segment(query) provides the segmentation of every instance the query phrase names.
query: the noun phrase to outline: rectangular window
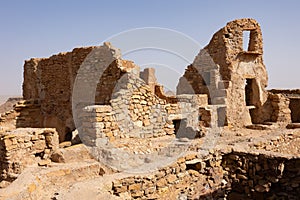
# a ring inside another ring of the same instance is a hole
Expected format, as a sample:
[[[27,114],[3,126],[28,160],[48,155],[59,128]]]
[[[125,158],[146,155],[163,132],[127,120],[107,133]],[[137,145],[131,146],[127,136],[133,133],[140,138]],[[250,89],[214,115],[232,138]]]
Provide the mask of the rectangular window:
[[[249,51],[250,37],[250,31],[243,31],[243,51]]]

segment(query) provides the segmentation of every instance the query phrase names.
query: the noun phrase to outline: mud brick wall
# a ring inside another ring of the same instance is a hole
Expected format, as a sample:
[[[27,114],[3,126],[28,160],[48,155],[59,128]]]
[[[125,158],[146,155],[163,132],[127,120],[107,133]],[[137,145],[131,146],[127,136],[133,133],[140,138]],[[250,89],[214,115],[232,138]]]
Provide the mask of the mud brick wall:
[[[58,148],[58,135],[55,129],[49,129],[27,128],[21,128],[10,132],[0,135],[0,175],[1,173],[0,182],[3,180],[10,182],[17,178],[24,168],[29,165],[35,164],[42,159],[46,159],[50,158],[51,154],[54,150]]]

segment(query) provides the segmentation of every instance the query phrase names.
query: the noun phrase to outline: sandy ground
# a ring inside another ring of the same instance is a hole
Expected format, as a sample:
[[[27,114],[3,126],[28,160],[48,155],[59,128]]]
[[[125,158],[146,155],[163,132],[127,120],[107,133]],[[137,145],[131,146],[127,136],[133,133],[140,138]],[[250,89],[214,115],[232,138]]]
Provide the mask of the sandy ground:
[[[6,188],[0,189],[0,199],[13,199],[17,200],[24,199],[50,199],[54,200],[73,199],[125,199],[112,195],[110,192],[111,185],[113,180],[131,175],[124,172],[118,173],[107,173],[103,176],[95,175],[95,173],[99,168],[92,166],[98,166],[97,161],[93,160],[86,160],[83,158],[78,158],[78,161],[73,163],[53,163],[47,167],[34,166],[30,168],[25,169],[16,181]],[[238,130],[222,130],[222,133],[213,139],[213,146],[208,150],[221,150],[225,152],[237,151],[242,152],[271,154],[275,156],[292,157],[300,158],[300,129],[283,129],[261,130],[240,129]],[[164,147],[170,142],[174,140],[174,136],[163,136],[165,137],[141,139],[123,139],[111,141],[115,146],[131,153],[148,154],[156,151]],[[205,144],[209,141],[204,138],[192,140],[191,148],[195,151],[204,150]],[[173,198],[169,196],[165,199]],[[210,140],[212,137],[207,135]]]

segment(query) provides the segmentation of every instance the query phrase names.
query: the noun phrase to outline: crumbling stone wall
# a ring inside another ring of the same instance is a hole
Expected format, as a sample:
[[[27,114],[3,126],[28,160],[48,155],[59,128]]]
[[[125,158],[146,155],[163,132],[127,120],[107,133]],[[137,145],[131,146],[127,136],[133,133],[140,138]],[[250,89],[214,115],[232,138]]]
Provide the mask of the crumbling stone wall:
[[[110,105],[112,109],[121,132],[126,132],[133,137],[152,134],[158,136],[173,132],[175,128],[174,124],[181,120],[185,121],[188,126],[197,131],[202,127],[228,126],[233,127],[249,127],[252,123],[277,122],[290,121],[287,115],[291,115],[288,110],[293,110],[292,115],[293,122],[300,119],[296,103],[289,103],[289,108],[285,108],[288,103],[283,97],[277,101],[273,95],[265,90],[268,79],[262,56],[263,52],[262,36],[260,25],[253,19],[239,19],[228,23],[214,35],[208,45],[200,51],[193,62],[187,68],[177,87],[177,96],[172,97],[165,95],[161,86],[157,84],[154,69],[150,68],[140,72],[139,67],[132,62],[121,59],[120,50],[113,47],[108,43],[98,47],[78,48],[71,52],[58,54],[46,59],[32,59],[25,62],[23,91],[26,102],[34,101],[26,106],[17,106],[21,113],[17,120],[17,127],[53,127],[57,129],[60,136],[60,142],[71,138],[71,132],[77,127],[81,127],[81,122],[78,117],[84,107],[92,105]],[[206,94],[208,105],[195,103],[180,95],[199,95]],[[249,42],[243,40],[243,34],[246,30],[250,32]],[[244,50],[242,45],[248,42],[248,49]]]
[[[75,48],[72,52],[62,53],[52,56],[49,58],[37,59],[35,58],[25,61],[24,68],[23,96],[25,100],[29,100],[38,101],[40,105],[39,113],[35,115],[32,113],[26,115],[27,109],[24,110],[24,118],[20,118],[20,122],[17,123],[18,127],[47,127],[56,128],[60,136],[60,141],[64,141],[67,133],[69,133],[75,129],[72,113],[72,91],[75,78],[78,70],[80,66],[89,53],[95,48],[93,47],[89,47],[85,48]],[[24,119],[28,117],[39,121],[33,124],[29,119]]]
[[[154,91],[155,95],[161,99],[165,100],[167,103],[174,104],[178,102],[178,98],[177,100],[176,96],[169,96],[164,93],[164,90],[162,85],[160,85],[156,84],[155,87]]]
[[[229,173],[228,179],[225,180],[230,184],[232,197],[244,199],[244,198],[257,199],[265,199],[269,198],[280,199],[280,198],[287,199],[298,199],[299,190],[299,159],[295,159],[277,156],[275,155],[254,155],[243,153],[234,153],[223,156],[223,160],[222,165],[225,171]]]
[[[81,141],[85,144],[89,146],[95,146],[96,144],[96,139],[99,138],[107,138],[110,140],[116,138],[120,138],[121,136],[119,128],[116,121],[115,117],[113,116],[112,107],[108,105],[97,105],[93,106],[88,106],[84,108],[84,112],[82,112],[80,117],[81,119],[82,125],[79,129],[79,133]]]
[[[268,79],[266,70],[263,62],[262,55],[263,51],[261,30],[259,25],[254,19],[239,19],[231,22],[214,34],[210,42],[196,57],[192,65],[188,66],[187,70],[181,79],[177,88],[177,92],[182,93],[191,93],[184,88],[185,85],[189,84],[194,93],[206,93],[209,97],[209,103],[214,105],[221,104],[226,105],[226,123],[230,126],[240,127],[251,124],[252,121],[263,122],[258,119],[251,119],[255,114],[251,116],[249,110],[253,109],[253,112],[259,112],[263,109],[268,97],[265,89]],[[248,48],[245,52],[243,49],[243,31],[250,31],[250,35]],[[246,89],[247,82],[251,82],[250,86],[251,92]],[[248,106],[248,99],[252,100]]]
[[[15,109],[13,109],[19,113],[18,117],[17,115],[16,127],[26,127],[29,125],[31,126],[29,127],[36,128],[43,127],[43,124],[41,120],[43,117],[42,113],[41,112],[41,108],[40,101],[37,99],[32,99],[28,100],[24,100],[20,101],[15,105]]]
[[[125,60],[114,60],[105,70],[100,78],[100,79],[97,85],[96,91],[95,104],[106,105],[110,105],[110,101],[113,93],[116,88],[116,86],[121,78],[126,72],[127,71],[122,70],[122,66],[126,66],[126,68],[131,69],[132,69],[136,67],[133,62]]]
[[[199,109],[201,106],[204,110],[207,105],[207,95],[179,95],[175,97],[167,97],[161,92],[158,94],[163,98],[159,98],[144,81],[140,77],[136,67],[129,72],[123,75],[116,83],[111,96],[110,105],[103,106],[101,105],[93,105],[85,107],[84,112],[81,118],[82,127],[80,129],[82,136],[86,140],[88,144],[95,145],[98,138],[103,138],[107,137],[109,139],[135,137],[157,137],[165,135],[171,135],[176,134],[177,137],[186,137],[195,138],[200,131],[200,127],[203,123],[208,124],[208,118],[204,115],[210,115],[209,111],[203,113],[202,123],[199,122]],[[162,90],[161,86],[156,85],[154,88],[159,88]],[[181,133],[178,132],[180,126]]]
[[[168,195],[174,195],[173,197],[167,196],[171,199],[176,199],[177,192],[175,195],[174,190],[181,188],[182,193],[188,194],[189,199],[207,195],[214,189],[218,189],[221,188],[221,182],[224,182],[223,175],[223,170],[221,166],[221,157],[217,155],[209,155],[204,158],[199,158],[194,153],[185,157],[182,157],[172,164],[152,174],[148,174],[144,176],[132,176],[115,181],[114,180],[112,189],[115,195],[125,198],[129,198],[140,199],[144,198],[151,199],[157,199],[165,193]],[[187,187],[194,188],[189,191],[185,191]],[[166,193],[172,191],[174,194]]]
[[[268,91],[273,94],[283,95],[285,97],[289,99],[289,107],[291,115],[291,119],[292,123],[299,123],[300,121],[300,90],[298,89],[291,90],[287,90],[271,89],[273,90]]]
[[[19,101],[15,104],[13,109],[5,113],[0,115],[0,131],[6,132],[14,130],[18,127],[27,127],[28,123],[30,126],[34,128],[38,127],[42,127],[41,120],[42,117],[40,108],[40,104],[38,100],[34,100],[32,99],[30,100],[21,100]]]
[[[83,138],[87,138],[90,134],[94,143],[97,138],[109,137],[109,139],[113,138],[136,137],[155,137],[170,134],[174,134],[174,127],[171,121],[167,121],[167,107],[166,102],[153,94],[149,86],[144,83],[140,78],[133,74],[129,73],[123,76],[112,95],[111,105],[104,105],[87,106],[81,117]]]
[[[55,129],[45,129],[25,128],[21,128],[15,130],[11,132],[4,133],[0,135],[0,181],[6,181],[11,182],[16,179],[26,166],[38,163],[40,161],[43,159],[49,159],[53,151],[58,148],[58,135]]]
[[[0,114],[0,133],[2,132],[11,131],[9,130],[14,130],[16,127],[16,119],[19,114],[14,110],[10,110],[12,111],[8,111],[2,114]]]
[[[115,195],[125,198],[141,199],[145,198],[150,199],[155,199],[165,197],[169,199],[176,199],[181,196],[188,199],[204,199],[208,198],[215,199],[221,198],[236,199],[265,199],[269,198],[280,199],[297,199],[299,192],[299,159],[295,159],[276,155],[253,154],[244,152],[229,152],[224,154],[217,151],[209,153],[207,156],[200,156],[196,154],[191,154],[181,158],[172,164],[154,173],[136,176],[130,176],[113,182],[112,190]]]
[[[37,101],[40,108],[36,110],[36,114],[32,113],[32,108],[25,107],[19,112],[24,112],[19,115],[29,117],[27,112],[30,112],[30,118],[40,120],[33,122],[20,116],[20,122],[17,122],[18,127],[52,127],[57,129],[60,137],[60,141],[64,141],[71,138],[71,133],[75,128],[75,123],[78,122],[77,126],[81,126],[76,118],[78,113],[72,113],[72,107],[76,111],[81,111],[84,106],[95,104],[109,104],[112,92],[117,81],[127,70],[136,66],[129,61],[117,60],[120,56],[119,51],[106,42],[103,46],[82,48],[75,48],[72,52],[64,53],[41,59],[32,59],[25,62],[24,69],[23,95],[25,100]],[[75,85],[75,91],[73,90]]]
[[[291,122],[291,110],[289,109],[290,101],[288,98],[281,94],[270,94],[270,96],[273,112],[272,111],[271,121],[275,122],[279,122],[285,124],[285,125]]]
[[[165,100],[158,98],[151,90],[150,86],[145,83],[139,76],[139,72],[134,73],[128,73],[123,76],[115,90],[111,103],[118,125],[124,137],[151,137],[156,136],[166,135],[165,129],[167,117],[167,113],[165,108],[166,104]]]
[[[23,88],[25,101],[16,107],[21,113],[17,123],[17,127],[53,127],[58,130],[60,137],[60,142],[70,138],[70,134],[75,127],[81,127],[81,120],[77,119],[84,107],[92,105],[111,105],[115,118],[121,133],[125,133],[130,137],[137,137],[160,136],[174,133],[174,125],[172,119],[168,119],[169,112],[172,110],[172,114],[185,113],[189,126],[193,124],[194,129],[198,130],[198,108],[194,107],[193,119],[189,120],[190,105],[199,106],[184,98],[181,107],[171,106],[167,104],[177,104],[176,97],[167,97],[163,94],[162,89],[157,85],[154,73],[154,69],[146,69],[142,72],[139,71],[139,67],[132,62],[121,59],[119,50],[114,48],[106,42],[103,46],[75,49],[71,52],[53,56],[48,59],[32,59],[25,62],[24,83]],[[178,114],[176,118],[181,119]],[[76,112],[72,113],[72,108]],[[61,74],[69,74],[64,76]],[[56,80],[52,85],[52,81]]]
[[[144,70],[140,72],[140,78],[144,80],[146,84],[150,87],[151,92],[154,93],[156,85],[157,85],[157,80],[155,74],[155,69],[153,68],[145,68]]]

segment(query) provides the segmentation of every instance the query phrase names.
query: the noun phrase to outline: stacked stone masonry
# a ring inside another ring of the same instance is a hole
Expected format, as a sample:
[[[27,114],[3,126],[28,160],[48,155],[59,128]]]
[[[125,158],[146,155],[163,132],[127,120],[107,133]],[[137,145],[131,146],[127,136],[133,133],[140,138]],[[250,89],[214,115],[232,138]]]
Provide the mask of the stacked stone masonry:
[[[177,86],[176,95],[170,96],[166,95],[162,86],[157,82],[154,68],[147,68],[142,71],[134,62],[122,59],[120,51],[109,43],[94,47],[76,48],[71,52],[58,54],[47,58],[26,60],[24,66],[23,100],[19,101],[12,110],[0,116],[0,181],[14,181],[25,167],[43,161],[47,163],[53,152],[59,147],[58,143],[73,139],[72,135],[77,129],[81,142],[98,150],[97,142],[118,141],[125,139],[159,139],[167,136],[181,142],[205,136],[208,132],[217,132],[222,128],[235,131],[244,128],[262,130],[269,129],[300,128],[300,90],[266,90],[268,79],[267,73],[263,60],[263,46],[260,25],[253,19],[240,19],[231,22],[214,34],[209,44],[196,55],[194,61],[188,65]],[[255,152],[221,151],[214,151],[205,156],[196,154],[194,150],[170,165],[160,168],[157,172],[135,176],[131,176],[114,181],[111,189],[113,194],[124,199],[158,199],[167,194],[188,195],[182,198],[194,199],[217,198],[240,199],[297,199],[300,192],[299,157],[281,156],[277,154],[268,155]],[[243,40],[243,31],[250,31],[249,42]],[[248,49],[243,49],[244,42],[248,43]],[[101,149],[104,155],[110,149]],[[200,151],[201,147],[195,147],[196,151]],[[165,198],[175,199],[174,195]],[[68,146],[71,142],[60,144]],[[128,161],[126,156],[123,164]]]
[[[158,172],[146,175],[134,176],[114,181],[112,189],[114,194],[123,198],[134,199],[159,199],[165,194],[174,196],[169,196],[164,198],[175,199],[176,196],[180,196],[180,193],[185,194],[187,199],[205,199],[209,198],[216,199],[220,198],[237,199],[297,199],[299,192],[300,176],[299,159],[271,156],[270,155],[233,152],[225,154],[218,152],[214,152],[205,157],[202,156],[198,157],[197,154],[191,154],[179,159],[173,164],[159,170]]]
[[[55,129],[49,129],[21,128],[14,131],[5,133],[0,135],[0,157],[1,161],[0,170],[1,178],[0,176],[0,181],[6,181],[10,182],[16,179],[23,170],[26,167],[33,164],[37,164],[39,161],[44,160],[50,159],[51,155],[58,147],[58,135]]]
[[[85,106],[98,105],[111,105],[121,133],[127,132],[130,137],[140,137],[152,135],[158,136],[166,134],[164,128],[169,127],[168,135],[172,133],[172,120],[185,120],[185,116],[179,117],[185,108],[180,108],[174,113],[175,117],[166,111],[165,106],[180,107],[179,95],[207,95],[207,101],[209,105],[203,105],[196,109],[202,122],[188,122],[197,130],[207,127],[221,126],[238,127],[248,127],[252,124],[261,124],[271,122],[279,122],[283,124],[300,121],[299,112],[295,111],[297,107],[295,97],[296,91],[293,95],[293,100],[287,101],[281,96],[279,100],[275,100],[277,94],[266,91],[268,77],[262,56],[263,52],[262,37],[260,26],[254,19],[240,19],[231,22],[214,34],[208,45],[200,51],[193,62],[188,66],[177,87],[177,96],[166,96],[162,88],[157,82],[154,69],[146,69],[142,71],[131,61],[122,60],[120,50],[113,47],[108,43],[98,47],[77,48],[71,52],[58,54],[46,59],[32,59],[25,62],[24,69],[24,82],[23,87],[24,99],[39,103],[29,106],[31,110],[25,109],[20,110],[21,114],[17,122],[17,127],[51,127],[56,128],[60,136],[60,141],[68,140],[72,131],[81,126],[81,121],[77,119]],[[250,31],[249,42],[243,40],[243,31]],[[248,49],[244,50],[242,45],[246,42],[248,43]],[[25,119],[29,115],[34,116],[35,120]],[[133,123],[127,123],[128,115]],[[217,116],[213,116],[212,111],[217,111]],[[75,114],[72,108],[76,108]],[[289,112],[292,108],[295,112]],[[162,118],[155,122],[156,118]],[[289,92],[280,91],[284,94]],[[50,84],[54,79],[54,84]]]

